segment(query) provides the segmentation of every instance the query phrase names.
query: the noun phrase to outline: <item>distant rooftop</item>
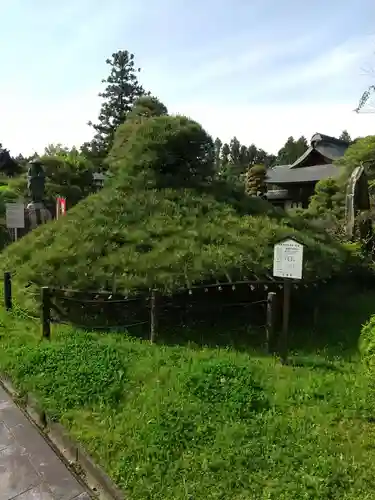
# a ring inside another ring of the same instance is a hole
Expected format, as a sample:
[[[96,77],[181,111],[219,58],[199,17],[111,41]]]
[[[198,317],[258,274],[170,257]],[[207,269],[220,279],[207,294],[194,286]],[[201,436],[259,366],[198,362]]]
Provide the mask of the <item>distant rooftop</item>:
[[[314,182],[331,177],[335,177],[339,175],[340,171],[332,162],[337,159],[342,157],[349,146],[348,142],[316,132],[311,139],[310,146],[301,157],[296,160],[293,164],[289,165],[276,166],[268,171],[267,180],[267,184],[276,184],[310,182]]]
[[[325,164],[321,165],[316,165],[302,168],[294,169],[290,165],[276,167],[270,170],[268,173],[267,183],[272,184],[277,184],[292,183],[296,182],[300,183],[307,182],[314,182],[331,177],[337,177],[340,173],[340,169],[336,166],[332,164]]]

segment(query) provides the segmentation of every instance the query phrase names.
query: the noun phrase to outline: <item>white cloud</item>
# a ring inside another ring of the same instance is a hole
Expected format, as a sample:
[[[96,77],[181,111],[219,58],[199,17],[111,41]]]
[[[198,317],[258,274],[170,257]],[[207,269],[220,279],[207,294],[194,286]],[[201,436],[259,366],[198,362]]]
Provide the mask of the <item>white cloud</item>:
[[[341,103],[322,103],[287,103],[263,105],[231,106],[223,106],[217,107],[201,104],[195,106],[190,104],[180,111],[197,120],[215,137],[219,137],[224,141],[228,141],[235,135],[243,144],[255,143],[257,147],[262,148],[269,152],[276,153],[290,135],[296,137],[303,135],[309,140],[314,133],[319,132],[337,137],[345,128],[354,137],[369,135],[375,133],[375,114],[364,115],[353,112],[353,106],[349,102]]]
[[[181,103],[176,107],[171,107],[170,111],[187,115],[200,122],[213,137],[219,137],[224,141],[229,141],[235,134],[243,144],[253,143],[267,151],[276,153],[290,135],[297,137],[304,134],[309,140],[316,131],[337,137],[346,128],[353,137],[375,134],[375,114],[357,114],[352,111],[354,106],[351,102],[335,103],[286,103],[263,105],[222,105],[218,106],[201,103]],[[60,143],[79,146],[92,137],[92,129],[86,125],[89,118],[95,119],[100,105],[96,90],[92,89],[84,95],[73,99],[56,102],[36,102],[32,104],[8,98],[6,107],[2,111],[2,116],[7,118],[0,121],[0,141],[15,155],[19,153],[30,154],[35,151],[40,152],[50,143]]]
[[[249,95],[236,96],[235,84],[221,100],[200,97],[199,90],[207,79],[223,76],[241,68],[256,67],[266,56],[271,61],[295,50],[299,52],[308,41],[307,37],[293,43],[259,46],[250,51],[245,50],[234,58],[224,56],[214,61],[195,76],[180,74],[177,83],[160,69],[158,74],[150,74],[146,87],[151,89],[165,101],[171,112],[185,114],[199,121],[214,137],[218,136],[226,142],[235,135],[245,144],[255,143],[259,147],[276,153],[290,135],[297,137],[303,134],[309,139],[316,131],[337,136],[346,128],[353,137],[375,133],[375,115],[357,115],[353,111],[361,92],[367,85],[361,74],[361,68],[372,51],[375,40],[373,36],[352,39],[309,61],[278,74],[277,78],[267,79],[267,75],[260,71],[259,78],[252,78]],[[100,104],[97,94],[99,87],[89,88],[84,94],[62,99],[58,96],[48,99],[44,96],[29,95],[25,92],[12,92],[12,88],[3,82],[1,91],[2,103],[0,126],[0,142],[14,154],[41,152],[48,143],[60,143],[78,146],[92,137],[92,129],[86,125],[89,119],[96,119]],[[338,95],[333,95],[329,101],[322,97],[313,101],[288,102],[285,98],[274,102],[258,103],[253,100],[257,92],[266,95],[272,87],[284,91],[296,85],[303,89],[312,81],[321,86],[328,84],[334,87],[337,77],[354,80],[353,94],[342,100]],[[197,85],[197,91],[193,99],[189,101],[187,88],[180,84],[187,77],[186,86]],[[250,95],[254,102],[249,102]]]
[[[216,47],[216,54],[213,49],[207,50],[203,47],[200,55],[195,51],[186,53],[183,58],[184,65],[177,72],[175,66],[162,59],[152,62],[145,68],[144,73],[147,78],[157,81],[162,88],[169,87],[172,93],[177,88],[181,91],[196,90],[208,83],[217,82],[222,78],[228,76],[234,77],[241,73],[241,78],[248,78],[251,73],[251,83],[256,85],[256,75],[267,65],[272,71],[272,65],[280,59],[302,53],[314,41],[310,35],[304,35],[300,37],[286,40],[270,41],[254,40],[251,36],[238,35],[220,41]],[[165,79],[167,73],[174,76]],[[161,75],[165,81],[161,82]]]
[[[342,76],[344,79],[355,80],[359,76],[361,67],[367,62],[372,55],[375,44],[375,35],[364,36],[348,39],[343,43],[333,47],[324,53],[320,54],[313,58],[300,64],[285,68],[280,71],[277,78],[261,82],[262,92],[267,92],[272,89],[285,90],[305,84],[309,84],[317,82],[323,83],[330,79]]]
[[[79,146],[85,141],[92,137],[92,129],[86,125],[89,119],[96,119],[100,102],[97,96],[97,89],[90,89],[83,95],[61,100],[57,99],[45,100],[42,97],[38,100],[31,100],[29,96],[11,95],[2,95],[2,118],[0,122],[0,142],[15,155],[19,153],[28,154],[43,152],[45,146],[51,143],[59,143]]]

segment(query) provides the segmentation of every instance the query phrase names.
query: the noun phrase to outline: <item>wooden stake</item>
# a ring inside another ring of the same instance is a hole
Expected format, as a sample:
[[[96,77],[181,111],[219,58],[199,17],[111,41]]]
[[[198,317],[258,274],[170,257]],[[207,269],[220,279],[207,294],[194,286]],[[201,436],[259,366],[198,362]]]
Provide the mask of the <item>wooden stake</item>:
[[[319,312],[319,308],[318,305],[316,305],[314,306],[313,317],[313,326],[316,327],[318,323]]]
[[[41,287],[41,313],[42,333],[42,337],[46,339],[50,340],[51,332],[51,324],[50,326],[51,318],[51,302],[50,291],[49,287]]]
[[[267,339],[267,351],[272,353],[274,346],[275,335],[276,323],[277,299],[276,292],[269,292],[267,296],[267,325],[266,329]]]
[[[291,297],[292,281],[287,278],[284,279],[283,296],[283,311],[282,332],[280,349],[281,359],[282,364],[286,364],[287,360],[288,350],[288,337],[289,327],[290,305]]]
[[[156,335],[157,325],[157,312],[156,307],[157,309],[156,298],[156,294],[155,290],[152,290],[151,295],[151,300],[150,321],[150,342],[153,343],[155,339]]]
[[[5,309],[8,311],[12,310],[12,290],[11,277],[11,273],[9,272],[5,272],[4,275],[4,301]]]
[[[113,273],[112,278],[112,294],[115,295],[116,293],[116,277],[115,273]]]

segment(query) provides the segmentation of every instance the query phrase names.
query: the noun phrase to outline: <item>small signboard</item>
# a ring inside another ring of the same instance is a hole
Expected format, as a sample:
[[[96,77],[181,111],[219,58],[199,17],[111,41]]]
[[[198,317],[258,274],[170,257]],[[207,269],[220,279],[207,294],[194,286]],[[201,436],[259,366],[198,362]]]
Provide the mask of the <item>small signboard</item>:
[[[274,250],[273,276],[277,277],[293,279],[302,279],[303,265],[303,245],[292,238],[289,238],[275,245]]]
[[[7,228],[12,229],[21,229],[25,227],[25,220],[24,203],[6,203],[6,222]]]

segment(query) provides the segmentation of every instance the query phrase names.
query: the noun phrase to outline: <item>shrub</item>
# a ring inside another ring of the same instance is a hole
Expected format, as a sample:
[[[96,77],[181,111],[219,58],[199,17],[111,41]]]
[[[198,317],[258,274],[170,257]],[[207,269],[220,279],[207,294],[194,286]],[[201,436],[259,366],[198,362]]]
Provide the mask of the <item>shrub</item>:
[[[360,340],[360,350],[363,360],[367,367],[375,370],[375,314],[369,320],[362,328]]]
[[[155,97],[146,95],[142,96],[136,100],[132,109],[127,115],[127,119],[132,121],[137,120],[144,118],[150,118],[154,117],[167,115],[168,111],[165,105]]]
[[[230,203],[216,200],[214,195],[190,190],[155,189],[127,191],[123,189],[108,187],[84,200],[70,210],[65,217],[38,228],[7,249],[2,255],[1,269],[14,271],[14,282],[23,288],[28,283],[86,290],[107,289],[115,275],[117,290],[124,293],[156,287],[171,292],[196,283],[218,280],[239,280],[247,276],[266,277],[272,268],[274,243],[283,237],[293,235],[306,243],[304,275],[306,279],[330,276],[345,266],[347,253],[341,245],[335,243],[326,234],[305,229],[299,231],[290,226],[290,221],[255,211],[255,215],[240,215]],[[251,202],[241,207],[251,213]],[[26,291],[18,289],[24,303]]]
[[[266,167],[263,165],[254,165],[247,170],[246,175],[245,181],[246,191],[249,195],[253,195],[264,194],[266,191],[266,186],[265,182],[266,178]]]
[[[6,204],[17,201],[18,197],[16,192],[10,188],[8,184],[0,185],[0,251],[13,241],[12,240],[10,231],[7,229],[5,217],[6,217]]]
[[[41,157],[46,177],[46,181],[45,198],[47,205],[54,206],[56,202],[56,197],[59,196],[65,197],[69,208],[75,205],[87,196],[95,191],[93,175],[94,171],[93,166],[90,161],[86,159],[84,155],[80,153],[74,148],[71,150],[67,150],[58,146],[51,146],[46,149],[46,154]],[[21,196],[27,199],[29,195],[27,187],[27,174],[10,181],[10,188]]]
[[[367,406],[368,410],[371,414],[371,418],[373,418],[375,409],[375,316],[374,314],[362,328],[359,344],[361,354],[364,373],[367,379],[369,391],[367,397]]]
[[[375,135],[370,135],[354,142],[346,151],[344,156],[335,162],[338,166],[342,167],[345,173],[344,177],[349,177],[353,170],[360,165],[364,165],[370,179],[375,179]]]
[[[277,213],[266,200],[248,197],[243,191],[232,189],[224,183],[210,181],[213,165],[211,158],[213,142],[199,124],[184,117],[161,116],[154,118],[148,118],[134,124],[134,130],[127,140],[123,140],[121,127],[117,134],[110,161],[116,165],[116,174],[100,192],[88,197],[69,210],[66,216],[36,229],[4,252],[1,262],[1,269],[14,272],[15,289],[25,304],[25,298],[41,285],[86,290],[109,289],[115,276],[118,293],[133,293],[155,287],[165,292],[173,292],[192,285],[217,280],[234,281],[256,276],[266,278],[272,270],[273,246],[281,238],[293,236],[306,244],[304,278],[309,279],[326,278],[345,268],[349,253],[323,231],[313,230],[306,220],[301,226],[284,213]]]
[[[310,201],[309,212],[318,218],[327,216],[328,213],[338,220],[344,219],[345,211],[345,187],[338,182],[337,179],[331,178],[325,179],[318,182],[315,187],[315,192]]]
[[[212,139],[197,122],[182,116],[160,116],[139,121],[127,123],[119,127],[116,133],[113,147],[109,156],[110,170],[118,175],[132,176],[139,177],[159,187],[164,186],[183,187],[196,186],[211,180],[214,174],[214,147]]]

